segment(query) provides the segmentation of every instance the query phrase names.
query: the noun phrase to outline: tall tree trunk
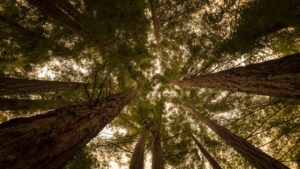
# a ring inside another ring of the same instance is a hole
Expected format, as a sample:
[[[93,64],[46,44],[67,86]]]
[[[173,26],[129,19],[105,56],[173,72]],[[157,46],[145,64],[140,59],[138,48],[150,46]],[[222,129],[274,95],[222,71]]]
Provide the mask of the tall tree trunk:
[[[88,29],[80,25],[81,21],[82,21],[83,15],[79,14],[81,13],[75,9],[68,1],[68,0],[55,1],[49,0],[42,0],[44,1],[36,0],[26,0],[28,3],[37,8],[45,14],[53,19],[61,25],[77,34],[82,37],[87,39],[88,40],[93,44],[98,47],[102,50],[111,54],[111,50],[106,47],[103,43],[96,39],[95,38],[92,34],[90,34]]]
[[[0,96],[5,95],[18,95],[36,93],[52,92],[67,91],[72,91],[82,87],[86,83],[66,82],[51,81],[33,80],[21,79],[5,78],[1,78],[0,81]]]
[[[213,168],[214,169],[222,169],[215,159],[209,154],[206,150],[195,137],[191,134],[191,137],[196,144],[197,146],[205,157],[209,162],[210,164]]]
[[[178,82],[172,83],[182,86],[200,87],[207,88],[212,88],[237,92],[243,92],[255,94],[289,98],[300,99],[300,54],[294,54],[278,59],[268,61],[256,64],[252,64],[244,67],[240,67],[227,70],[216,73],[206,75],[196,76],[184,79]]]
[[[35,100],[17,99],[10,99],[0,98],[0,110],[25,110],[23,109],[30,110],[44,110],[57,109],[57,108],[73,104],[70,102],[65,102],[57,100]]]
[[[153,133],[154,138],[153,142],[152,159],[152,169],[164,169],[164,160],[162,148],[161,144],[160,131],[161,122],[160,121],[158,126]]]
[[[69,29],[82,36],[85,36],[86,34],[86,33],[83,29],[71,16],[67,15],[66,11],[62,11],[59,7],[54,1],[48,0],[38,1],[40,0],[26,0],[28,3],[36,7],[48,16],[52,17],[54,19],[59,23],[65,27]]]
[[[97,104],[87,104],[68,106],[57,109],[48,113],[26,118],[20,118],[11,120],[0,125],[0,168],[6,169],[10,168],[35,169],[42,169],[46,168],[57,169],[61,168],[93,138],[111,121],[119,114],[123,107],[131,101],[141,90],[136,90],[113,95],[109,97],[101,99]]]
[[[190,112],[217,134],[223,139],[224,139],[226,143],[232,147],[240,154],[244,157],[255,167],[259,169],[288,169],[288,167],[287,167],[275,159],[255,147],[244,139],[234,134],[227,129],[219,125],[215,122],[206,117],[189,106],[183,105],[183,106],[186,110]]]
[[[161,39],[160,38],[160,29],[159,22],[157,16],[157,6],[159,2],[159,0],[149,0],[150,7],[151,11],[152,18],[154,30],[154,33],[157,43],[159,43]]]
[[[144,167],[144,156],[146,141],[146,136],[143,134],[142,134],[139,139],[136,145],[133,153],[132,156],[129,169],[143,169]]]

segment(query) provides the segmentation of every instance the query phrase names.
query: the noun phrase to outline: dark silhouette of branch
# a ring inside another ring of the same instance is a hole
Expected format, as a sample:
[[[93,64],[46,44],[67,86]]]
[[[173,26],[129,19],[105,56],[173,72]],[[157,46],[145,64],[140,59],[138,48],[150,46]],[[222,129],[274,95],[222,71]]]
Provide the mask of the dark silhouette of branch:
[[[95,91],[96,84],[97,78],[97,74],[98,72],[96,70],[95,74],[94,81],[92,94],[91,99],[93,99]]]
[[[166,141],[173,138],[183,134],[186,133],[193,131],[190,129],[191,130],[187,130],[180,133],[178,133],[172,136],[162,139],[161,142]]]
[[[88,91],[87,88],[86,84],[84,84],[84,88],[86,93],[88,97],[89,102],[91,103],[91,99]]]

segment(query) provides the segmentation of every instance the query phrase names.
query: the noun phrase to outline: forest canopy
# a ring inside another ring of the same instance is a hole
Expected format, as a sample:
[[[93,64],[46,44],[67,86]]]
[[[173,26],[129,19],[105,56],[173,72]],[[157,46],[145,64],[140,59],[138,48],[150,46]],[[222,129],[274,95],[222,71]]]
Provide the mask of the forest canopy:
[[[112,0],[1,0],[0,5],[0,168],[44,169],[42,168],[63,169],[162,169],[166,168],[187,169],[201,168],[206,169],[234,168],[239,169],[275,169],[300,168],[300,0],[134,0],[128,1]]]

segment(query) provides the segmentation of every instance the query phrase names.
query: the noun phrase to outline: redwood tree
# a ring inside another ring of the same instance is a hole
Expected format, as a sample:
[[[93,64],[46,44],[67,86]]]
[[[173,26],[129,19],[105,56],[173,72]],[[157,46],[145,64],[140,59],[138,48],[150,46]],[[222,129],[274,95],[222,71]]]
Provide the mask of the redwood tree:
[[[68,91],[72,91],[82,87],[86,84],[85,83],[69,82],[48,81],[38,80],[17,79],[9,78],[1,78],[0,81],[0,96],[5,95],[18,95],[27,94],[38,93],[51,92]]]
[[[144,156],[146,141],[146,136],[143,134],[142,134],[139,139],[136,145],[133,153],[132,156],[129,169],[143,169],[144,167]]]
[[[243,67],[234,68],[216,73],[185,78],[178,82],[172,83],[182,86],[199,87],[208,88],[212,88],[237,92],[243,92],[255,94],[289,98],[300,99],[300,53],[292,55],[286,56],[282,58],[268,61],[256,64],[253,64]]]
[[[149,0],[150,7],[151,11],[152,18],[154,30],[154,33],[157,43],[159,43],[161,39],[160,36],[160,30],[159,21],[157,15],[157,8],[159,1],[160,0]]]
[[[56,109],[60,107],[66,106],[72,104],[71,102],[66,102],[58,100],[35,100],[17,99],[12,99],[0,98],[0,110],[43,110]]]
[[[152,169],[164,169],[164,165],[163,152],[161,144],[160,130],[161,122],[159,122],[159,123],[152,133],[154,138],[153,142],[152,157]]]
[[[43,0],[45,1],[31,0],[27,0],[28,3],[36,7],[44,13],[49,16],[56,20],[58,23],[62,25],[76,33],[82,36],[86,36],[86,30],[85,32],[83,28],[78,22],[77,24],[78,19],[78,15],[81,14],[66,0],[65,0],[61,2],[57,1]],[[78,14],[76,19],[71,13],[75,13]]]
[[[191,133],[191,137],[196,144],[197,146],[205,157],[209,162],[210,164],[213,168],[214,169],[222,169],[215,159],[211,156],[201,144]]]
[[[244,139],[238,136],[231,132],[227,129],[219,125],[215,122],[206,117],[189,106],[183,105],[184,108],[191,113],[206,125],[218,135],[223,139],[225,140],[225,142],[233,148],[240,154],[244,157],[255,167],[259,169],[288,169],[288,167],[287,167],[275,159],[268,155],[262,151],[255,147]]]
[[[4,123],[0,124],[0,143],[1,147],[0,152],[0,167],[5,169],[9,168],[40,169],[47,168],[56,169],[61,168],[93,138],[111,121],[119,114],[123,107],[131,101],[141,90],[136,90],[113,95],[102,99],[101,99],[96,103],[68,106],[43,114],[31,117],[14,119]]]

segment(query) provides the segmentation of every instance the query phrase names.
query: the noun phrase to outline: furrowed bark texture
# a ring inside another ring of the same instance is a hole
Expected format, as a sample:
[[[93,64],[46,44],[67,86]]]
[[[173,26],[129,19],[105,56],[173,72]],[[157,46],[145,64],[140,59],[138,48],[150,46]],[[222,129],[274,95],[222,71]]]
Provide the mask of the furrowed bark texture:
[[[226,143],[232,147],[255,167],[259,169],[288,169],[288,167],[287,167],[275,159],[255,147],[244,139],[234,134],[227,129],[219,125],[213,121],[209,119],[189,106],[183,105],[183,106],[186,110],[190,112],[201,121],[217,134],[223,139],[224,139]]]
[[[227,70],[212,74],[205,75],[186,78],[181,81],[172,83],[182,86],[186,86],[208,88],[212,88],[237,92],[243,92],[255,94],[289,98],[300,99],[300,54],[294,54],[278,59],[268,61],[256,64],[252,64],[244,67],[240,67]]]
[[[68,91],[72,91],[77,89],[83,87],[85,83],[67,82],[48,81],[34,80],[21,79],[5,78],[1,78],[0,81],[0,96],[5,95],[18,95],[27,94],[38,93],[51,92]]]
[[[152,155],[152,169],[164,169],[164,160],[162,148],[161,144],[160,131],[160,124],[159,126],[155,132],[153,136],[154,136],[153,146]]]
[[[60,101],[44,100],[34,100],[16,99],[10,99],[0,98],[0,110],[38,110],[42,110],[57,109],[57,108],[69,105],[73,104],[71,103],[64,102]]]
[[[144,156],[146,141],[146,137],[143,133],[139,139],[136,145],[133,153],[132,156],[129,169],[143,169],[144,167]]]
[[[215,159],[211,156],[201,144],[191,133],[191,137],[196,144],[197,146],[205,157],[209,162],[210,164],[213,168],[214,169],[222,169]]]
[[[101,99],[99,103],[95,105],[88,105],[88,104],[69,106],[63,107],[47,113],[27,118],[20,118],[11,120],[0,125],[0,169],[8,169],[12,168],[17,169],[46,169],[44,168],[58,169],[64,167],[67,161],[71,159],[76,154],[93,138],[111,121],[119,114],[123,107],[131,101],[141,90],[137,90],[114,95]]]

